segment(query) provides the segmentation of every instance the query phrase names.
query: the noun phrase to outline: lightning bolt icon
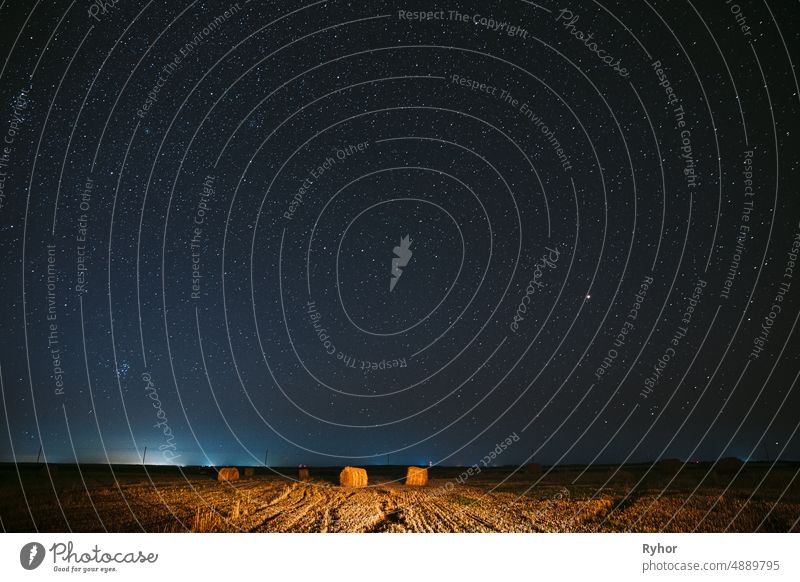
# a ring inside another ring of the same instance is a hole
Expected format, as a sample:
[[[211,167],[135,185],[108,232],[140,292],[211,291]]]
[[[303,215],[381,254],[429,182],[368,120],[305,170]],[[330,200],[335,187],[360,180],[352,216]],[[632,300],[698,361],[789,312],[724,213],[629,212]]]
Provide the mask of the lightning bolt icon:
[[[32,545],[30,549],[29,558],[29,566],[32,564],[38,552],[38,548],[36,545]]]
[[[394,247],[393,252],[396,256],[392,258],[391,267],[390,292],[393,290],[403,272],[402,269],[407,266],[413,254],[410,248],[412,242],[408,234],[400,239],[400,245]]]

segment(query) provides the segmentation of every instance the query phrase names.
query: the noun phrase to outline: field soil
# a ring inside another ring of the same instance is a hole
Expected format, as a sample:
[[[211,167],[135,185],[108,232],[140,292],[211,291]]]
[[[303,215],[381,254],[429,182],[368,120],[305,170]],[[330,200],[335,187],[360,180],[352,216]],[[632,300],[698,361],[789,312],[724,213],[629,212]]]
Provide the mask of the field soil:
[[[4,531],[49,532],[566,532],[800,532],[800,483],[797,464],[747,464],[740,470],[721,472],[704,463],[660,468],[645,466],[544,468],[539,476],[509,469],[485,469],[475,477],[461,478],[462,468],[433,468],[427,487],[404,486],[405,467],[367,467],[370,486],[363,488],[338,487],[338,468],[310,468],[310,481],[297,482],[295,469],[255,469],[255,475],[231,482],[218,482],[213,468],[181,468],[84,465],[36,466],[0,466],[0,524]]]

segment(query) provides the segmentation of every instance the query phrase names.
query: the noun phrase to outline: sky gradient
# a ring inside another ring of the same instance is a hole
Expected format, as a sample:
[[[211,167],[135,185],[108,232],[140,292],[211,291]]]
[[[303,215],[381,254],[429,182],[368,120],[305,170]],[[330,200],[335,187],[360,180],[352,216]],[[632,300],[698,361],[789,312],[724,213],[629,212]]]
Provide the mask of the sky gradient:
[[[800,96],[789,56],[797,54],[798,5],[781,3],[617,2],[566,5],[517,1],[440,4],[417,2],[251,2],[4,3],[0,8],[0,251],[2,258],[0,460],[56,462],[141,462],[191,465],[473,464],[512,437],[495,464],[639,462],[662,458],[800,459],[798,373],[800,206],[797,198]]]

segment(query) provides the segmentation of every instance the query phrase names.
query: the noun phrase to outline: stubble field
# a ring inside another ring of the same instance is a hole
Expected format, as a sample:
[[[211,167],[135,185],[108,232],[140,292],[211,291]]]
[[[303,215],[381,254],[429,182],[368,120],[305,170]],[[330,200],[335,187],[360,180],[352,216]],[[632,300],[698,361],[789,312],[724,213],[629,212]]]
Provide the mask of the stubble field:
[[[117,467],[87,466],[61,466],[49,473],[42,467],[8,465],[0,469],[0,517],[4,531],[77,532],[615,532],[625,531],[646,532],[779,532],[800,531],[800,490],[796,465],[746,465],[740,472],[721,474],[707,465],[686,465],[679,471],[634,466],[622,469],[603,467],[560,467],[533,475],[511,469],[488,469],[459,483],[460,469],[434,468],[427,487],[409,487],[402,483],[403,467],[369,467],[369,487],[351,488],[337,486],[338,469],[312,469],[309,482],[297,482],[294,470],[257,470],[255,475],[232,482],[216,482],[214,469]]]

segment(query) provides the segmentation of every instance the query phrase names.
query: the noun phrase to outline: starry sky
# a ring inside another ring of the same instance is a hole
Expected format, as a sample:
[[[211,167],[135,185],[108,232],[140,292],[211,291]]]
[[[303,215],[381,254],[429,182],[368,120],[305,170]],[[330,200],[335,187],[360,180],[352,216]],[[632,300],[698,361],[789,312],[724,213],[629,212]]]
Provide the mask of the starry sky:
[[[385,2],[42,1],[0,1],[0,297],[0,461],[139,463],[168,464],[310,465],[377,464],[470,465],[512,438],[494,464],[639,462],[662,458],[800,459],[798,323],[800,233],[797,54],[800,11],[794,2],[603,1]]]

